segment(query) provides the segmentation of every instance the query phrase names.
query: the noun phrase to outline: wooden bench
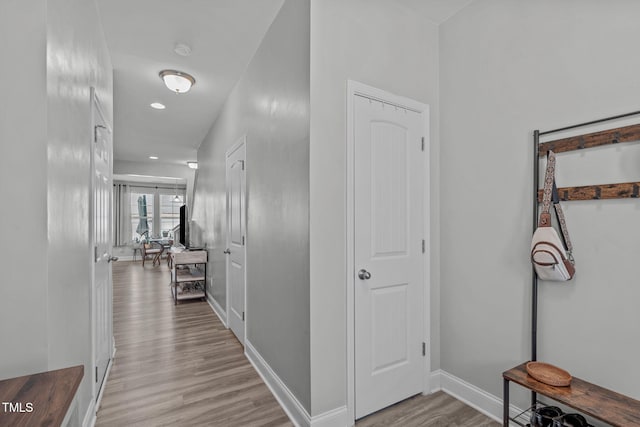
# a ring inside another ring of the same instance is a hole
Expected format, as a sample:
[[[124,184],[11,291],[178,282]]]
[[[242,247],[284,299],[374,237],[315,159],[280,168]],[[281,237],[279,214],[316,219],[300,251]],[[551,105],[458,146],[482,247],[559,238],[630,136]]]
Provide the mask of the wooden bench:
[[[640,426],[640,401],[577,378],[573,377],[570,386],[564,387],[555,387],[540,382],[529,376],[526,370],[526,362],[503,373],[504,387],[504,404],[503,423],[504,427],[509,427],[509,382],[514,382],[536,393],[568,406],[583,414],[612,425],[621,427]]]
[[[80,365],[73,367],[34,374],[0,381],[0,411],[0,426],[60,426],[68,422],[72,425],[80,424],[78,419],[74,424],[66,418],[84,374],[84,367]]]

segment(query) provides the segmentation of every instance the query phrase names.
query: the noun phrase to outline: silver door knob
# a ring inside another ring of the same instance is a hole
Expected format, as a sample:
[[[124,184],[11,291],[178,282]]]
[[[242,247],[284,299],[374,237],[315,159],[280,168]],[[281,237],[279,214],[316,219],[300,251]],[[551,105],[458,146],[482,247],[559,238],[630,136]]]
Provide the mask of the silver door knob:
[[[362,269],[358,271],[358,277],[362,280],[367,280],[371,278],[371,273],[364,269]]]
[[[230,248],[229,250],[228,248],[224,250],[223,253],[226,254],[231,254]]]
[[[109,256],[108,262],[113,262],[118,261],[119,258],[114,256]]]

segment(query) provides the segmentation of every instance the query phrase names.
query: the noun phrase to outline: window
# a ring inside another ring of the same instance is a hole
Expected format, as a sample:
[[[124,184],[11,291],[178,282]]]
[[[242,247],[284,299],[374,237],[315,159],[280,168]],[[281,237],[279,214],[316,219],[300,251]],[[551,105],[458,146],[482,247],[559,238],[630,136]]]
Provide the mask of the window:
[[[165,194],[160,194],[160,236],[163,238],[174,238],[174,228],[179,225],[180,212],[180,208],[183,204],[184,196],[177,195],[173,194],[169,195]]]
[[[186,185],[171,186],[166,184],[160,185],[120,182],[114,182],[114,201],[120,200],[122,201],[114,204],[114,218],[123,218],[114,225],[114,244],[120,246],[148,239],[173,239],[179,226],[180,216],[180,207],[185,203]],[[126,189],[118,194],[122,197],[116,197],[116,187],[125,185]]]

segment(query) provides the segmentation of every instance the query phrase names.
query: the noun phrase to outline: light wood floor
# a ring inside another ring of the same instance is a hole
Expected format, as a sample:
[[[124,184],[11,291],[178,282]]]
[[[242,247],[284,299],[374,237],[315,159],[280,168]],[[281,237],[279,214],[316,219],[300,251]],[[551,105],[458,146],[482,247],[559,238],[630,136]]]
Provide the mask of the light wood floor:
[[[468,427],[499,427],[500,424],[447,394],[441,391],[428,396],[418,395],[356,421],[356,427]]]
[[[140,262],[116,262],[113,269],[114,297],[114,334],[117,351],[97,417],[96,426],[291,426],[290,421],[262,380],[244,356],[242,347],[229,330],[224,327],[206,302],[196,301],[181,302],[175,307],[169,289],[169,272],[165,264],[156,268],[147,263],[143,269]]]
[[[116,262],[114,266],[114,334],[117,351],[97,417],[96,426],[257,426],[292,426],[277,402],[243,354],[242,348],[231,332],[224,327],[206,302],[194,301],[173,305],[168,285],[169,273],[165,265],[154,267],[147,263],[144,270],[139,262]],[[440,392],[429,396],[417,396],[357,421],[357,427],[387,426],[418,427],[479,427],[500,425],[444,393]]]

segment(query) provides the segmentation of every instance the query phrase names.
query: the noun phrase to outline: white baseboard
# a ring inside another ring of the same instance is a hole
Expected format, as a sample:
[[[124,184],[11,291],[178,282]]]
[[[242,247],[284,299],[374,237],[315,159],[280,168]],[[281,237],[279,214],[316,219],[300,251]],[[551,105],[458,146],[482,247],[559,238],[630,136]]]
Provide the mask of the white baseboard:
[[[85,414],[82,424],[83,427],[94,427],[96,422],[96,404],[95,400],[91,397],[89,406]]]
[[[441,385],[441,370],[437,370],[430,373],[430,381],[429,383],[431,388],[430,393],[434,393],[438,391],[442,390]]]
[[[431,373],[432,387],[432,392],[441,390],[452,396],[489,417],[501,423],[503,415],[503,400],[443,370],[438,370]],[[510,406],[510,414],[513,418],[518,414],[522,413],[522,410],[512,404]],[[438,384],[439,388],[434,387]]]
[[[223,310],[219,303],[208,293],[206,299],[212,309],[217,316],[220,320],[223,325],[227,328],[229,327],[226,320],[226,314],[225,310]]]
[[[88,409],[85,415],[82,425],[84,427],[94,427],[97,420],[97,412],[100,407],[101,401],[103,396],[113,363],[116,354],[115,339],[113,339],[113,346],[111,358],[108,364],[107,369],[105,373],[105,377],[98,395],[97,400],[92,398]]]
[[[346,427],[353,423],[349,421],[349,416],[348,411],[346,405],[312,417],[311,420],[311,427]]]
[[[116,352],[115,340],[113,337],[113,345],[112,354],[110,359],[106,370],[104,379],[97,398],[95,406],[96,408],[96,413],[98,409],[99,410],[102,398],[109,378],[110,372],[112,368]]]
[[[311,417],[302,405],[252,345],[246,338],[245,341],[245,355],[261,377],[294,425],[298,427],[307,427],[311,426]]]

